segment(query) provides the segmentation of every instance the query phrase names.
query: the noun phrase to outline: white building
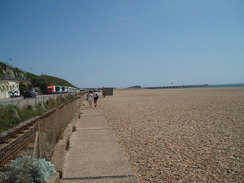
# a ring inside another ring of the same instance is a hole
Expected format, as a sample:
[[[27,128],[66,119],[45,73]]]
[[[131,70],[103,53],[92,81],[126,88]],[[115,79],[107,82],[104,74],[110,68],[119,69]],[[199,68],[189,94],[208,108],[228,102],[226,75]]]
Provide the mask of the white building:
[[[9,80],[5,79],[7,80],[0,80],[0,99],[3,99],[10,98],[10,96],[11,92],[16,91],[17,91],[18,94],[20,94],[19,87],[19,81],[15,80]]]

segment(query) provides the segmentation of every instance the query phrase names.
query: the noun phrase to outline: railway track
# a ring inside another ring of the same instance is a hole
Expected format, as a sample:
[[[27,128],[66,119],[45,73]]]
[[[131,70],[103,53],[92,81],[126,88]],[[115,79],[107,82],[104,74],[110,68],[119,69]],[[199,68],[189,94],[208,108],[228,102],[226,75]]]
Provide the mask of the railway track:
[[[33,140],[35,136],[35,132],[37,131],[37,123],[38,119],[34,119],[27,124],[15,130],[0,138],[0,166],[2,166],[9,161],[9,160],[14,158],[18,153],[20,151]]]
[[[0,167],[1,167],[6,164],[9,160],[14,159],[19,152],[32,142],[34,142],[36,134],[37,131],[41,130],[43,123],[42,124],[43,118],[45,122],[50,116],[55,116],[50,119],[52,123],[52,125],[51,126],[57,124],[55,123],[59,124],[59,121],[54,120],[52,122],[52,118],[57,119],[57,113],[64,113],[68,116],[67,110],[72,110],[72,108],[68,109],[66,108],[64,112],[64,106],[71,102],[72,102],[79,98],[80,97],[77,97],[73,99],[58,107],[46,113],[41,116],[35,118],[18,128],[1,137],[0,138]],[[58,134],[52,135],[53,140],[55,141],[57,137],[55,136]],[[58,125],[58,127],[57,131],[59,131],[61,127],[61,126]],[[51,151],[50,147],[49,146],[49,151]],[[64,119],[60,119],[61,122]],[[43,124],[47,124],[46,122]]]
[[[31,142],[34,141],[35,135],[38,130],[38,121],[45,118],[54,112],[56,110],[48,112],[47,113],[43,115],[32,120],[26,124],[15,130],[11,132],[4,136],[0,137],[0,166],[2,166],[8,162],[10,160],[16,157],[17,154]]]

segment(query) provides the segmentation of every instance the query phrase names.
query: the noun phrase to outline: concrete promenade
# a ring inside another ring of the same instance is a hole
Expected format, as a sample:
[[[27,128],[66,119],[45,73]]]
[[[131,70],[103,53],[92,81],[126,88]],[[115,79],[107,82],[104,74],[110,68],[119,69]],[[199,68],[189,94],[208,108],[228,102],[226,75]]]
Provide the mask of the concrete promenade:
[[[82,111],[81,117],[78,121],[76,125],[76,131],[72,133],[70,140],[70,147],[68,152],[66,153],[64,166],[63,169],[63,176],[62,183],[130,183],[136,183],[136,179],[126,158],[118,144],[116,138],[107,124],[102,111],[99,107],[95,108],[92,108],[85,106]]]

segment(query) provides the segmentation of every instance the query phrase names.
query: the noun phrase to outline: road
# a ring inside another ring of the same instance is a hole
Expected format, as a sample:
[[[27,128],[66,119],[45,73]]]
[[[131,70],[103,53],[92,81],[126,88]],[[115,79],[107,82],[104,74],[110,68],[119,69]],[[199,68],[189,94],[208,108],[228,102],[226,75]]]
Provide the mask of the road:
[[[57,99],[55,98],[59,96],[58,94],[53,94],[55,95],[37,95],[36,98],[28,98],[24,99],[23,97],[19,97],[6,99],[0,99],[0,105],[3,104],[3,105],[10,104],[19,106],[20,108],[24,106],[25,105],[34,105],[32,106],[36,105],[41,102],[41,103],[45,102],[44,103],[49,99],[52,98]]]

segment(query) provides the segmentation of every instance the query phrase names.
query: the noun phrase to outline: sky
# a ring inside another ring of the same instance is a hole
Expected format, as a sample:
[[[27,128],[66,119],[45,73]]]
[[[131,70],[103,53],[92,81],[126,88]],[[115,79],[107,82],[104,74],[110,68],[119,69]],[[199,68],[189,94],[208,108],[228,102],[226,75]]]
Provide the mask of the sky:
[[[14,66],[37,75],[44,74],[61,78],[80,88],[105,87],[113,87],[122,88],[137,85],[144,87],[175,85],[244,83],[244,0],[238,0],[40,0],[0,0],[0,61],[9,63]]]

